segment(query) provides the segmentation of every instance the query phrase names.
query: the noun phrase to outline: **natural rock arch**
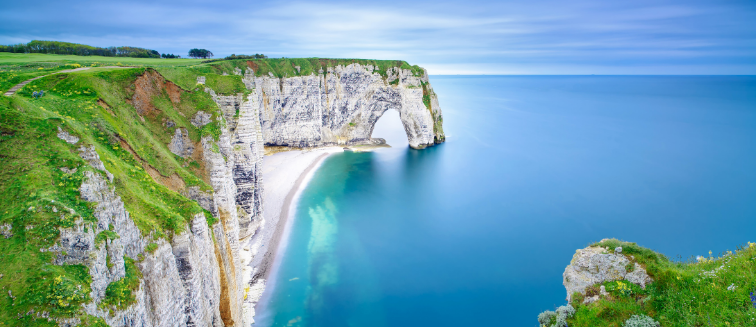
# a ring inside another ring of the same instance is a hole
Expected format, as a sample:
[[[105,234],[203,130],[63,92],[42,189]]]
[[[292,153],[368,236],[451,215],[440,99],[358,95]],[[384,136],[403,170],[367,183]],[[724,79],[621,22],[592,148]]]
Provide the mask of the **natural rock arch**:
[[[442,129],[442,116],[436,96],[429,83],[427,73],[417,77],[411,71],[392,68],[387,71],[387,78],[382,77],[371,65],[352,64],[346,67],[337,66],[322,74],[281,78],[268,76],[256,77],[249,69],[245,75],[245,84],[253,91],[244,103],[260,113],[261,131],[266,145],[305,147],[372,143],[370,138],[375,124],[385,111],[391,109],[398,110],[411,147],[418,149],[443,142],[445,138]]]

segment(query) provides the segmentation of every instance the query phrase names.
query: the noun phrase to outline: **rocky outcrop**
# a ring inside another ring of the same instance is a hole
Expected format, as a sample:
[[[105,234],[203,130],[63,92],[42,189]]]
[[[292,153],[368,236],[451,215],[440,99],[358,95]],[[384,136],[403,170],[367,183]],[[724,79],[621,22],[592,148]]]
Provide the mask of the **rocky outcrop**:
[[[177,128],[171,140],[171,142],[168,146],[170,151],[175,154],[184,158],[188,158],[191,157],[194,150],[194,146],[192,142],[189,137],[188,132],[185,128]]]
[[[248,69],[244,79],[246,87],[254,92],[247,98],[261,114],[263,137],[266,145],[305,147],[369,143],[374,125],[386,110],[393,109],[399,111],[411,148],[421,148],[442,142],[445,138],[441,127],[442,115],[436,96],[429,83],[427,72],[418,77],[409,70],[392,68],[387,71],[387,78],[382,77],[373,66],[356,64],[332,67],[322,74],[281,78],[270,76],[253,77],[253,73]]]
[[[625,255],[621,253],[621,248],[617,248],[614,252],[604,247],[592,246],[576,251],[570,264],[566,268],[563,274],[563,283],[566,289],[568,302],[570,301],[573,294],[577,292],[585,295],[587,288],[594,285],[617,280],[626,280],[645,288],[646,285],[652,281],[643,267],[629,258]]]
[[[70,144],[75,144],[79,141],[78,137],[72,135],[58,127],[58,130],[57,137],[65,141]]]
[[[246,101],[242,95],[220,96],[210,89],[206,89],[218,106],[225,121],[226,129],[222,135],[222,141],[228,140],[228,147],[221,147],[233,176],[233,183],[236,188],[235,197],[235,203],[238,207],[240,237],[244,239],[253,235],[261,225],[263,221],[262,204],[263,189],[262,180],[262,160],[264,152],[263,143],[263,136],[259,119],[260,113],[251,101]]]
[[[212,115],[203,111],[198,111],[192,119],[191,124],[198,128],[200,128],[210,123]]]
[[[0,225],[0,235],[7,239],[13,236],[12,229],[12,225],[8,223]]]
[[[227,234],[225,224],[216,224],[211,232],[203,213],[193,217],[187,230],[174,236],[171,243],[142,234],[136,226],[110,182],[111,175],[100,159],[94,147],[81,146],[79,155],[97,170],[84,170],[84,183],[80,187],[81,199],[93,203],[96,222],[85,222],[77,217],[72,228],[60,228],[60,242],[45,251],[55,253],[54,264],[82,264],[87,266],[92,279],[90,296],[93,300],[83,306],[87,314],[102,317],[111,326],[234,326],[234,319],[241,322],[241,307],[242,295],[235,285],[240,285],[241,274],[236,272],[234,265],[239,259],[232,249],[231,243],[236,243],[239,237],[235,233]],[[143,276],[135,293],[135,303],[125,308],[101,307],[108,285],[125,277],[125,257],[142,259],[136,263]],[[145,251],[146,245],[153,242],[158,246],[152,253]],[[228,209],[227,205],[214,202],[212,207]],[[232,225],[236,223],[232,217],[227,220]],[[71,322],[66,320],[59,323],[65,326]],[[198,196],[204,192],[194,190]],[[213,233],[219,237],[213,240]],[[61,219],[66,217],[61,211]]]

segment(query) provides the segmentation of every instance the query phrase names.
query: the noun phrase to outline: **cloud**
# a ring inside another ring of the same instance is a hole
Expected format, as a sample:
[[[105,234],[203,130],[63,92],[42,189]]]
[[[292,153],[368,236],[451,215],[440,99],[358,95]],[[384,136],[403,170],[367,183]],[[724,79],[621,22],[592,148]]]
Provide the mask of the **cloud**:
[[[709,72],[715,67],[738,67],[744,73],[756,73],[756,32],[752,25],[756,18],[756,6],[749,2],[732,2],[667,0],[622,2],[529,0],[506,2],[465,1],[447,2],[401,2],[387,1],[379,3],[341,2],[176,2],[82,2],[76,3],[41,1],[31,4],[12,3],[0,13],[0,43],[26,42],[31,39],[55,39],[101,46],[120,45],[144,46],[163,52],[184,54],[191,47],[209,48],[217,55],[263,53],[273,56],[399,59],[430,67],[446,67],[444,71],[470,72],[467,67],[489,67],[488,71],[504,72],[499,67],[522,67],[515,71],[549,71],[558,74],[584,65],[586,71],[608,66],[613,71],[631,70],[638,66],[670,67],[669,71],[680,71],[676,67]]]

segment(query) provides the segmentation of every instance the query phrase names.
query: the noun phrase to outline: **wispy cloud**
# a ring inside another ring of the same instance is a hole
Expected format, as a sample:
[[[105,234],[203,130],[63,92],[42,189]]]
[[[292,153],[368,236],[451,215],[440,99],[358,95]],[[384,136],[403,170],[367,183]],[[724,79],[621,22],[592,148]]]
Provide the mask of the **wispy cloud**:
[[[159,51],[183,54],[191,47],[205,47],[220,55],[235,53],[264,53],[274,56],[360,57],[382,59],[402,59],[429,67],[444,67],[442,72],[463,73],[483,70],[492,73],[573,73],[584,68],[585,73],[620,72],[633,73],[640,67],[666,72],[708,73],[726,67],[721,73],[756,73],[756,6],[752,1],[642,0],[630,2],[529,0],[502,3],[481,1],[429,2],[388,1],[377,3],[327,1],[315,2],[213,2],[185,1],[151,2],[147,1],[125,2],[82,1],[73,4],[67,2],[43,1],[33,4],[10,3],[0,14],[0,43],[26,42],[31,39],[56,39],[102,46],[131,45],[154,48]]]

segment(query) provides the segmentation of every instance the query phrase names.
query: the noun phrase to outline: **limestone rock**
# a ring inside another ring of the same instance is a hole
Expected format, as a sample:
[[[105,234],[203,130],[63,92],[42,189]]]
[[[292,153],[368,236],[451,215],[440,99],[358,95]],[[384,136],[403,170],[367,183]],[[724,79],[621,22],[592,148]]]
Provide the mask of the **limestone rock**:
[[[7,223],[0,225],[0,235],[7,239],[13,236],[12,231],[12,225],[8,223]]]
[[[200,128],[210,123],[211,122],[211,118],[212,116],[210,114],[203,111],[198,111],[192,119],[191,122],[195,127]]]
[[[61,242],[47,251],[57,252],[55,264],[79,263],[87,265],[92,279],[92,302],[85,305],[85,312],[105,319],[109,326],[224,326],[220,311],[221,304],[220,267],[217,257],[232,262],[231,251],[217,252],[203,213],[193,216],[189,230],[173,238],[173,243],[169,244],[162,240],[156,240],[159,246],[153,254],[145,253],[144,249],[151,239],[143,237],[126,210],[122,201],[115,191],[101,175],[87,171],[80,189],[82,199],[94,203],[94,214],[97,219],[96,223],[84,223],[78,218],[73,228],[61,229]],[[103,298],[107,285],[125,276],[124,257],[136,258],[140,255],[146,256],[138,265],[143,277],[136,295],[136,303],[122,310],[109,311],[98,306]],[[96,245],[95,236],[105,229],[111,229],[119,236]],[[225,236],[221,229],[218,237]],[[232,296],[228,299],[234,302],[236,297]],[[111,264],[110,269],[107,264],[108,259]],[[221,238],[219,242],[228,243]]]
[[[197,79],[197,84],[205,84],[206,80],[206,77],[204,76],[198,76]]]
[[[272,75],[254,78],[254,90],[249,99],[261,114],[263,137],[266,145],[308,147],[331,145],[345,145],[369,143],[374,125],[384,112],[391,109],[399,111],[411,147],[419,149],[445,140],[441,126],[442,116],[436,96],[429,84],[427,73],[417,77],[409,70],[389,68],[387,81],[370,66],[355,65],[330,67],[326,74],[279,78]],[[425,92],[431,101],[427,105],[423,99]]]
[[[189,138],[188,131],[184,128],[177,128],[173,136],[169,145],[169,150],[173,153],[184,158],[192,157],[191,156],[194,150],[194,146]]]
[[[652,281],[643,267],[635,262],[633,272],[628,272],[626,268],[631,262],[624,255],[616,253],[609,253],[606,248],[598,247],[589,247],[577,251],[572,260],[563,273],[563,283],[567,291],[567,300],[570,301],[573,293],[578,291],[584,295],[587,287],[609,281],[624,280],[637,284],[643,288]]]
[[[218,211],[211,193],[204,192],[197,186],[193,186],[188,188],[183,194],[186,197],[195,201],[204,209],[210,211],[213,216],[218,216]]]
[[[79,141],[78,137],[72,135],[58,127],[58,130],[57,137],[61,139],[70,144],[75,144]]]
[[[101,171],[103,171],[111,182],[113,181],[113,176],[105,167],[103,163],[100,159],[95,149],[94,144],[88,147],[82,146],[79,149],[79,153],[80,157],[89,163],[93,167]]]
[[[68,174],[72,174],[76,172],[77,170],[77,168],[70,169],[66,167],[60,167],[59,169],[65,173]]]

